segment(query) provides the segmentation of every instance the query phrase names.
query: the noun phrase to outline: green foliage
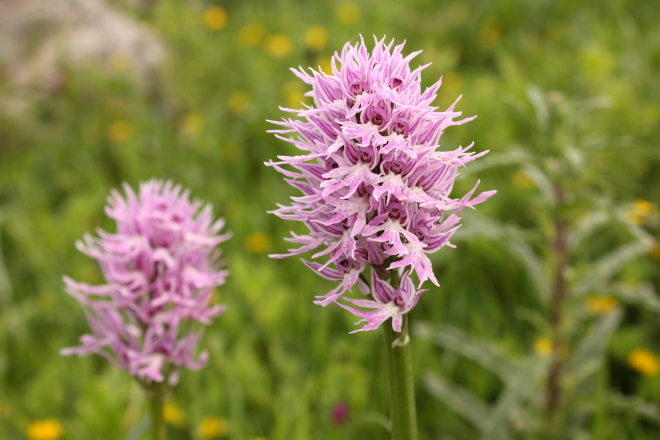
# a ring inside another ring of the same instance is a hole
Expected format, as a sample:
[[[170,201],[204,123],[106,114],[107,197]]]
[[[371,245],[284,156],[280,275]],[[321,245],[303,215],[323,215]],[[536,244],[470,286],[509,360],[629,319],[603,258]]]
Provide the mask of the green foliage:
[[[526,101],[511,99],[511,104],[534,130],[529,136],[534,140],[533,147],[495,155],[487,165],[521,162],[518,185],[537,189],[538,216],[533,227],[527,228],[474,216],[467,237],[485,237],[499,242],[526,269],[545,313],[528,313],[541,336],[536,343],[537,355],[529,355],[521,359],[509,358],[486,344],[473,342],[462,332],[444,325],[434,331],[428,326],[421,326],[418,333],[434,340],[443,348],[470,359],[499,376],[505,385],[493,406],[488,405],[470,392],[433,374],[428,374],[425,380],[428,391],[476,426],[483,439],[504,439],[514,437],[559,439],[580,437],[591,438],[593,413],[612,411],[617,398],[603,398],[612,392],[599,387],[595,376],[602,371],[607,348],[621,321],[622,313],[613,296],[584,297],[605,292],[654,310],[655,294],[635,295],[635,287],[614,280],[637,259],[653,251],[655,239],[640,225],[649,222],[646,216],[657,215],[657,207],[646,201],[636,202],[638,212],[615,208],[613,200],[598,192],[600,179],[593,176],[588,166],[609,140],[601,139],[596,142],[580,129],[580,120],[604,103],[605,99],[590,99],[571,103],[563,96],[546,95],[536,88],[529,88]],[[650,377],[658,373],[657,357],[649,353],[632,353],[628,363]],[[609,234],[604,254],[593,255],[595,234],[608,226],[614,226],[628,234]],[[586,325],[585,305],[590,312],[604,315],[592,325]],[[640,414],[653,414],[637,402],[627,406]]]

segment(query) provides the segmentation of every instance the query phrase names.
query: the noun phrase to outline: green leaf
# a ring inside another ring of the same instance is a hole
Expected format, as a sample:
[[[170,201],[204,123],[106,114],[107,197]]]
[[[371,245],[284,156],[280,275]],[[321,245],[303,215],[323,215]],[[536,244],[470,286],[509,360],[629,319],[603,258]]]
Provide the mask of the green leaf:
[[[622,316],[622,311],[617,309],[599,319],[591,328],[567,364],[566,369],[566,380],[570,382],[573,386],[577,386],[585,379],[595,372],[600,366],[611,337],[616,331],[620,323]]]
[[[581,217],[577,226],[572,233],[571,237],[572,247],[575,248],[584,240],[597,230],[601,226],[605,224],[611,217],[607,212],[600,210],[592,211]]]
[[[514,379],[508,382],[506,389],[495,405],[491,407],[469,391],[459,386],[453,384],[439,376],[429,373],[424,378],[425,387],[432,395],[445,403],[479,429],[482,434],[481,440],[507,440],[511,438],[510,433],[511,429],[522,430],[528,430],[533,427],[526,409],[525,403],[538,392],[538,385],[547,369],[547,361],[543,358],[534,356],[527,358],[520,366]]]
[[[529,110],[529,105],[526,101],[519,98],[512,93],[505,93],[501,99],[507,104],[521,117],[525,120],[532,124],[534,121],[531,116],[531,112]]]
[[[615,407],[628,410],[632,410],[644,417],[656,423],[660,424],[660,407],[638,398],[625,396],[618,393],[611,393],[611,402]]]
[[[452,351],[465,357],[471,359],[500,377],[505,383],[514,383],[520,372],[520,365],[515,361],[507,357],[506,355],[491,344],[484,341],[478,341],[474,340],[460,330],[452,326],[444,325],[438,328],[434,328],[427,324],[422,323],[414,326],[414,333],[428,339],[432,339],[435,343],[442,347]]]
[[[579,102],[576,109],[574,117],[576,119],[581,119],[589,113],[596,110],[600,109],[613,108],[613,102],[611,98],[607,96],[598,96],[592,98],[586,99]]]
[[[626,302],[640,305],[649,310],[660,312],[660,299],[655,292],[651,283],[643,283],[638,286],[632,286],[621,283],[604,290],[604,292],[614,295],[619,299]]]
[[[481,440],[508,440],[510,437],[509,432],[511,424],[512,416],[517,410],[524,411],[523,404],[530,399],[536,392],[541,379],[547,369],[545,359],[536,356],[527,358],[527,362],[518,369],[517,374],[513,380],[509,382],[505,392],[499,398],[493,410],[484,425],[485,433]],[[524,422],[517,429],[527,428]],[[524,416],[521,420],[528,421]]]
[[[546,132],[550,124],[550,109],[545,95],[542,90],[535,86],[533,86],[527,89],[527,96],[536,116],[536,120],[539,131],[543,133]]]
[[[471,211],[464,214],[466,220],[456,239],[463,239],[476,237],[480,237],[497,241],[506,246],[512,255],[516,257],[523,265],[526,269],[535,287],[541,301],[546,302],[549,295],[547,284],[545,277],[543,261],[533,250],[527,242],[530,233],[512,225],[506,225],[485,217]]]
[[[419,324],[414,327],[416,335],[432,340],[444,348],[473,360],[502,378],[506,388],[494,406],[490,408],[476,396],[461,387],[456,386],[437,376],[429,374],[425,377],[425,383],[429,392],[446,403],[481,430],[483,440],[506,440],[510,438],[510,432],[512,425],[516,430],[530,429],[529,417],[524,415],[519,417],[514,416],[525,412],[524,403],[533,396],[547,371],[548,358],[532,355],[519,360],[514,360],[487,342],[475,341],[460,330],[446,325],[436,328],[426,324]]]
[[[524,147],[519,145],[515,145],[508,148],[506,152],[494,154],[489,154],[475,162],[471,163],[469,167],[462,169],[458,179],[461,179],[473,174],[481,172],[484,170],[497,166],[525,163],[531,161],[531,155],[523,149]]]
[[[554,193],[553,186],[551,180],[542,169],[534,165],[530,162],[527,162],[523,168],[523,171],[530,176],[541,193],[547,205],[551,205],[554,201]]]
[[[391,432],[391,420],[385,415],[380,413],[374,412],[365,412],[358,414],[355,418],[355,424],[375,424],[383,427],[387,432]]]
[[[584,277],[576,284],[575,291],[576,294],[584,294],[598,287],[601,283],[606,282],[609,278],[613,276],[627,263],[632,260],[649,252],[651,247],[651,243],[644,241],[635,241],[637,242],[628,243],[619,247],[606,255],[593,264],[593,269],[589,271],[590,275]]]
[[[148,431],[151,425],[151,421],[149,417],[145,416],[140,420],[126,436],[123,440],[140,440]]]
[[[471,392],[464,388],[456,385],[435,374],[429,373],[424,376],[424,383],[429,393],[446,404],[470,422],[482,432],[484,432],[486,420],[489,418],[490,410],[487,404]]]
[[[543,334],[547,334],[551,331],[550,327],[551,325],[548,321],[546,313],[542,313],[536,310],[530,308],[522,307],[515,307],[515,317],[520,320],[528,323],[533,326],[538,333]]]

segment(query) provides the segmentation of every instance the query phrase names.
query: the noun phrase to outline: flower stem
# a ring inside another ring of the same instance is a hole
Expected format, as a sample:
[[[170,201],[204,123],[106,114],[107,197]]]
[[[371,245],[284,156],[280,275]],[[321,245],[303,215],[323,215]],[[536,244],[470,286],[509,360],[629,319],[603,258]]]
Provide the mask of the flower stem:
[[[567,220],[560,212],[565,203],[565,190],[559,185],[555,186],[556,210],[554,224],[555,228],[553,248],[554,258],[554,279],[551,287],[550,308],[550,322],[553,333],[553,359],[549,373],[546,395],[546,412],[553,428],[557,426],[556,414],[561,402],[561,386],[564,363],[563,355],[564,347],[564,339],[562,334],[563,314],[564,303],[569,293],[565,274],[569,263],[569,247],[568,243],[569,227]]]
[[[390,400],[391,440],[417,440],[417,426],[412,364],[408,330],[408,315],[403,315],[402,332],[398,333],[393,330],[392,326],[386,323],[381,327],[384,329],[387,369]],[[399,288],[400,280],[397,271],[392,271],[390,282],[395,289]]]
[[[151,429],[151,440],[165,440],[166,436],[165,425],[163,419],[164,387],[163,383],[153,381],[148,388],[149,392],[148,396],[150,401]]]

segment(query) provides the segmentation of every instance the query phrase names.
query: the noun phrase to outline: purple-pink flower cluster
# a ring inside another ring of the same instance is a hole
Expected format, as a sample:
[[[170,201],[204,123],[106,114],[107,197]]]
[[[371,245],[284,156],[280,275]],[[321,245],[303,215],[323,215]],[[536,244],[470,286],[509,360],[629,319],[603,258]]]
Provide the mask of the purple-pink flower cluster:
[[[325,306],[338,300],[357,283],[365,294],[371,293],[363,272],[367,265],[374,267],[372,300],[346,300],[358,306],[376,309],[365,312],[343,304],[339,304],[368,322],[361,330],[375,329],[387,318],[392,317],[394,330],[400,331],[401,316],[414,308],[420,294],[409,278],[414,270],[421,284],[428,279],[438,286],[428,254],[450,245],[449,240],[460,225],[460,212],[490,198],[497,191],[488,191],[473,197],[479,183],[462,198],[451,198],[450,194],[460,167],[485,154],[469,152],[470,146],[452,151],[438,151],[440,137],[446,127],[463,124],[475,117],[455,121],[462,113],[455,111],[456,102],[442,112],[431,106],[442,80],[422,92],[421,73],[428,65],[411,70],[410,62],[420,51],[403,57],[403,45],[385,44],[384,39],[376,42],[371,55],[363,41],[354,46],[349,43],[332,59],[332,72],[291,70],[313,89],[307,94],[315,103],[301,110],[282,109],[296,114],[299,118],[273,122],[284,128],[273,131],[277,137],[291,143],[305,153],[298,156],[278,156],[279,161],[266,163],[286,176],[288,183],[301,191],[303,196],[292,197],[292,206],[279,205],[273,213],[282,218],[304,222],[310,230],[308,235],[293,235],[286,240],[303,246],[272,256],[278,258],[301,254],[324,247],[311,258],[330,256],[324,263],[304,262],[326,278],[339,281],[339,286],[318,299],[317,303]],[[401,286],[395,289],[376,274],[398,269],[402,278]]]
[[[138,195],[125,183],[126,198],[113,189],[104,211],[117,222],[117,234],[98,230],[99,238],[86,234],[83,241],[76,242],[78,249],[97,260],[107,283],[102,285],[92,285],[64,278],[68,292],[83,304],[93,332],[81,337],[81,346],[63,349],[61,353],[83,355],[96,353],[143,381],[169,381],[171,385],[177,382],[180,367],[199,369],[207,362],[208,352],[197,353],[202,331],[191,328],[189,321],[208,324],[225,310],[225,305],[215,304],[214,289],[225,282],[228,272],[219,268],[223,265],[217,245],[228,239],[231,234],[220,234],[225,220],[214,220],[211,206],[190,198],[190,193],[169,181],[152,180],[141,184]]]

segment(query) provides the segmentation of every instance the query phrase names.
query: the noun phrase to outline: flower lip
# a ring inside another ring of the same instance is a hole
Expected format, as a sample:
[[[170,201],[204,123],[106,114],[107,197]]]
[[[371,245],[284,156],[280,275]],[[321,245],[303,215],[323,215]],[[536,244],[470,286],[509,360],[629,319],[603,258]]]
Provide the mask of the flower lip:
[[[351,84],[351,86],[350,90],[351,90],[353,96],[356,97],[359,95],[361,95],[365,92],[364,83],[361,81],[357,81]]]
[[[406,133],[407,129],[407,124],[401,121],[397,121],[395,125],[391,128],[392,132],[400,135],[404,135]]]
[[[401,203],[397,201],[392,201],[386,205],[385,210],[388,214],[389,218],[393,220],[397,220],[403,225],[407,224],[408,218],[408,207]]]
[[[396,159],[390,158],[385,158],[381,163],[382,174],[387,174],[392,173],[401,175],[406,173],[406,164],[401,162],[401,161]]]
[[[389,82],[389,88],[393,90],[399,91],[400,88],[403,82],[403,80],[399,77],[392,77]]]

